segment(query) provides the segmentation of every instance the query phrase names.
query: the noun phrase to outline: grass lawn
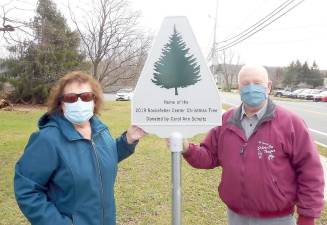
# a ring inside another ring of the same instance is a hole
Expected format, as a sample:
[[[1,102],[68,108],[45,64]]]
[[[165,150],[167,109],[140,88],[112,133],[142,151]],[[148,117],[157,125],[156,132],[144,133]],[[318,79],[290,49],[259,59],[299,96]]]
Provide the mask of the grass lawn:
[[[320,145],[317,145],[318,149],[318,150],[320,154],[321,155],[327,158],[327,148],[324,147]]]
[[[165,141],[153,135],[149,135],[140,142],[134,155],[120,163],[116,185],[117,225],[166,225],[171,224],[171,155],[166,146]],[[16,204],[13,192],[13,173],[15,163],[20,156],[31,133],[35,131],[38,118],[45,112],[45,107],[23,112],[14,112],[0,111],[0,225],[25,225],[29,224],[19,210]],[[184,160],[182,166],[182,191],[183,197],[182,210],[183,225],[227,225],[226,219],[225,206],[217,197],[217,186],[220,179],[220,169],[208,170],[199,170],[191,168]],[[129,102],[108,102],[102,112],[102,120],[108,125],[113,136],[117,136],[125,130],[130,124],[130,107]],[[327,210],[325,207],[322,217],[316,224],[327,224]],[[199,143],[203,136],[199,135],[192,140]]]

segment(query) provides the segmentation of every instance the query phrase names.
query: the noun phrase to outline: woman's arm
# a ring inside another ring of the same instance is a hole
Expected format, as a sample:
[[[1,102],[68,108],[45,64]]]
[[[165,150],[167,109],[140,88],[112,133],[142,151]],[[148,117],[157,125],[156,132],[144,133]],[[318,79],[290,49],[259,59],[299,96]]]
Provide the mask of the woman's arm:
[[[130,126],[127,131],[123,133],[120,137],[116,139],[117,149],[118,158],[118,162],[119,162],[124,159],[131,155],[134,151],[139,139],[146,135],[146,133],[140,128],[136,126]]]
[[[17,163],[15,168],[14,189],[17,202],[22,212],[33,225],[59,225],[57,224],[66,225],[71,225],[72,223],[71,219],[61,214],[53,203],[54,202],[49,201],[46,194],[47,189],[46,185],[56,169],[58,162],[58,157],[47,136],[39,132],[32,135],[27,146],[22,156]]]

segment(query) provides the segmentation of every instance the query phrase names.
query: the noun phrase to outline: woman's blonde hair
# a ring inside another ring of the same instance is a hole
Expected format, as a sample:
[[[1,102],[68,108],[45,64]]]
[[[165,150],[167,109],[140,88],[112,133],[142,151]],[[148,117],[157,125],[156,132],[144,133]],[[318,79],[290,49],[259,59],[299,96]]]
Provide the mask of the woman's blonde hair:
[[[48,98],[48,114],[52,114],[56,112],[61,112],[61,101],[60,99],[63,93],[63,91],[66,85],[75,82],[82,83],[86,83],[90,84],[93,93],[95,97],[94,100],[94,114],[100,115],[99,114],[99,112],[103,102],[103,94],[102,89],[98,81],[96,80],[91,76],[81,71],[74,71],[65,75],[57,81],[57,82],[52,88],[50,92],[50,94]]]

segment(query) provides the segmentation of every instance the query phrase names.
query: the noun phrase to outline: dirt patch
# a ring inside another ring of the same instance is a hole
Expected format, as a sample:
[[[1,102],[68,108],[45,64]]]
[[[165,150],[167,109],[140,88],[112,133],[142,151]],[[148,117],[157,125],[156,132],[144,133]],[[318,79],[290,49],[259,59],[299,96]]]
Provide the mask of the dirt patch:
[[[8,100],[4,99],[0,99],[0,109],[5,108],[13,108],[13,106]]]
[[[38,104],[34,105],[16,104],[15,105],[7,106],[1,109],[0,110],[1,111],[7,111],[20,112],[24,112],[28,113],[29,112],[42,111],[46,111],[47,107],[44,105],[42,105]]]

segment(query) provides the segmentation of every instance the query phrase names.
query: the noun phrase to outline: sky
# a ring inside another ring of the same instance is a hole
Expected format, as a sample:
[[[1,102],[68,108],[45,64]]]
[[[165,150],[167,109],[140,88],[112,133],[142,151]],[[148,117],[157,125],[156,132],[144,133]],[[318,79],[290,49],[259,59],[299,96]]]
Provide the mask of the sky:
[[[298,58],[301,62],[308,61],[310,65],[315,60],[321,69],[327,69],[327,0],[305,0],[294,9],[248,39],[225,51],[228,54],[233,54],[239,58],[238,63],[244,63],[259,64],[269,66],[286,66]],[[141,11],[141,16],[139,26],[145,30],[155,35],[159,31],[161,23],[166,16],[186,16],[191,24],[195,36],[206,59],[213,44],[215,13],[217,0],[130,0],[130,4],[131,9]],[[218,7],[216,37],[218,43],[217,47],[225,45],[223,41],[238,34],[258,21],[284,2],[286,0],[218,0]],[[32,10],[36,0],[12,0],[22,8],[30,9],[26,11],[20,11],[19,18],[24,18],[33,14]],[[67,4],[67,0],[53,0],[57,5],[59,10],[68,18]],[[85,2],[91,2],[86,0],[70,0],[75,4],[81,5]],[[2,55],[4,54],[3,46],[5,45],[4,41],[0,39],[0,44]],[[302,0],[296,0],[290,7],[301,1]]]

